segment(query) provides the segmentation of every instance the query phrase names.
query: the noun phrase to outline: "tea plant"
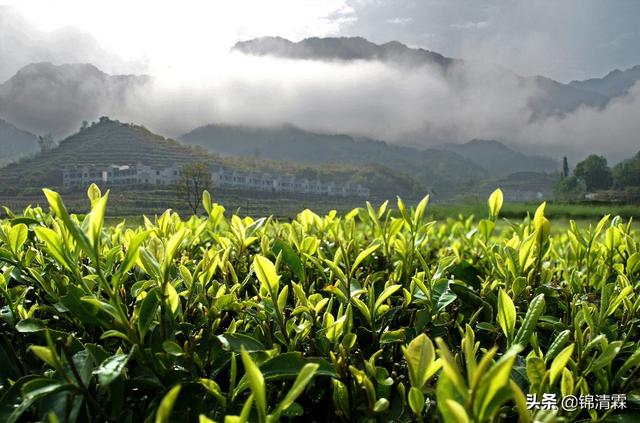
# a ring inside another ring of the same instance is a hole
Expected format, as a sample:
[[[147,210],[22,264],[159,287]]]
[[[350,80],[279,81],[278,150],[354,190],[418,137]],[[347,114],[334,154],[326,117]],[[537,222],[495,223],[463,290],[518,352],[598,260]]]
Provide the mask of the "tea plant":
[[[629,223],[609,216],[586,228],[572,222],[569,229],[553,233],[543,203],[534,215],[518,222],[498,220],[503,198],[499,189],[488,199],[489,216],[478,221],[471,215],[434,223],[425,219],[428,197],[411,209],[399,199],[393,210],[388,203],[356,209],[341,217],[334,212],[322,217],[306,209],[290,222],[231,216],[205,192],[202,201],[207,216],[183,219],[170,210],[133,228],[125,223],[103,225],[109,195],[92,186],[88,192],[90,211],[84,216],[69,214],[59,194],[44,189],[50,211],[30,206],[18,215],[6,209],[7,218],[0,222],[0,421],[232,422],[293,420],[324,421],[442,421],[447,422],[518,421],[637,421],[640,417],[640,332],[640,256],[638,240]],[[546,397],[626,394],[626,407],[533,407],[530,399]]]

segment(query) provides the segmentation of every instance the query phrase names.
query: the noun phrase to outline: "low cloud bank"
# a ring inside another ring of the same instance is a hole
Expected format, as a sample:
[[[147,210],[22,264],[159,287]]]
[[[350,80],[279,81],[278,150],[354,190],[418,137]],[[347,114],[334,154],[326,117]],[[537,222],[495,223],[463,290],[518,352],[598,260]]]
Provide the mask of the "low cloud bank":
[[[636,116],[640,106],[640,86],[636,86],[627,96],[612,100],[603,110],[584,106],[566,115],[537,118],[532,106],[544,93],[544,88],[536,80],[523,78],[499,68],[470,64],[458,65],[444,72],[437,66],[410,68],[377,62],[360,61],[347,63],[291,60],[230,54],[219,58],[215,67],[194,72],[159,72],[148,85],[129,94],[120,117],[143,123],[160,132],[178,136],[198,126],[213,123],[229,123],[253,126],[270,126],[288,123],[313,131],[361,135],[407,145],[426,147],[448,142],[464,142],[474,138],[498,139],[523,150],[547,155],[566,154],[576,157],[594,152],[607,155],[616,160],[635,152],[639,145],[640,121]]]

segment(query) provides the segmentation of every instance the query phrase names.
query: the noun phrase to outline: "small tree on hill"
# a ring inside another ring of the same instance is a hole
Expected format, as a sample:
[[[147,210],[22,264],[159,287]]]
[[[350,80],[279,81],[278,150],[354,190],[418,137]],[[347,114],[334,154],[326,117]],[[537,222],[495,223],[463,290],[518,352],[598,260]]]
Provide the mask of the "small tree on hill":
[[[197,214],[198,210],[200,206],[203,193],[205,190],[210,191],[212,183],[211,172],[207,163],[201,162],[186,164],[182,169],[182,172],[176,185],[176,189],[178,197],[185,202],[193,214]]]
[[[574,171],[574,175],[585,183],[587,191],[590,191],[608,189],[612,186],[613,180],[611,169],[608,167],[606,158],[596,155],[590,155],[584,160],[576,165]]]
[[[49,133],[41,137],[40,135],[38,138],[38,142],[41,152],[45,152],[49,151],[53,148],[55,147],[55,143],[51,134]]]

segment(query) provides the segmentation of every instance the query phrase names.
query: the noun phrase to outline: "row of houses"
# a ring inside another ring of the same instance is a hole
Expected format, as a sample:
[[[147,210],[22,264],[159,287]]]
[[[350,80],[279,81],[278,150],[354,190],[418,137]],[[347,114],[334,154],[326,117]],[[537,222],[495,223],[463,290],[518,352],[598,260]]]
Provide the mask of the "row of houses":
[[[97,165],[67,166],[62,169],[62,179],[64,187],[86,187],[93,183],[100,185],[108,185],[112,186],[123,185],[171,185],[176,183],[180,178],[182,171],[181,166],[175,164],[168,167],[160,168],[156,168],[146,165],[139,164],[137,165],[109,165],[103,166]]]
[[[294,175],[288,174],[267,173],[254,171],[246,172],[219,165],[210,166],[212,185],[216,187],[273,192],[295,193],[347,197],[366,197],[370,196],[370,190],[358,184],[347,183],[325,182],[316,179],[298,178]],[[182,176],[182,165],[174,164],[164,167],[154,167],[138,163],[134,165],[99,165],[67,166],[62,169],[62,179],[64,187],[86,187],[93,183],[103,186],[128,186],[137,185],[166,186],[175,185]]]
[[[212,166],[212,180],[215,186],[219,186],[262,191],[285,192],[310,194],[336,196],[351,197],[355,196],[366,197],[370,196],[370,190],[358,184],[346,183],[342,184],[334,182],[324,182],[317,179],[298,178],[294,175],[288,174],[272,174],[260,172],[246,172],[237,170],[222,166]]]

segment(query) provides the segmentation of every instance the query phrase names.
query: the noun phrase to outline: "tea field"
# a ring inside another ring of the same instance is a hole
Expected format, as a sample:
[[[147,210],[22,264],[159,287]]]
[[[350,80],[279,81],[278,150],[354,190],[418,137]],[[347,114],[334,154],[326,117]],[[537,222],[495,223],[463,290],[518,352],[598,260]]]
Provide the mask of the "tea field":
[[[108,196],[93,186],[89,188],[86,215],[70,214],[58,193],[45,190],[50,210],[30,206],[20,212],[8,210],[0,226],[0,421],[91,422],[253,422],[300,421],[477,422],[640,421],[640,238],[629,220],[607,215],[591,224],[570,222],[556,229],[544,203],[524,219],[502,219],[502,191],[495,191],[480,214],[428,220],[428,198],[409,208],[401,200],[322,215],[304,209],[291,221],[230,215],[205,192],[202,198],[206,216],[183,218],[170,210],[134,226],[120,222],[105,224]]]

